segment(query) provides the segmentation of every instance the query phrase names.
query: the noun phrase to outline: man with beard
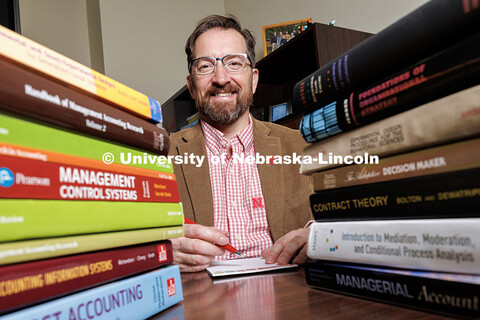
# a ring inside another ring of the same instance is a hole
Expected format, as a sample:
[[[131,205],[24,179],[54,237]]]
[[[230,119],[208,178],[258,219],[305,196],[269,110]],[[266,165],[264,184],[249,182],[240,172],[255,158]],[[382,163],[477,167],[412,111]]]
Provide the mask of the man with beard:
[[[212,260],[231,259],[236,257],[218,246],[230,243],[246,257],[257,257],[261,255],[270,263],[286,264],[293,259],[293,263],[303,263],[306,259],[306,243],[309,230],[302,227],[311,219],[308,197],[312,190],[309,179],[299,174],[299,165],[270,163],[264,164],[238,161],[242,157],[251,156],[255,158],[256,153],[266,156],[301,154],[305,144],[298,131],[274,124],[256,120],[248,113],[258,81],[259,73],[255,66],[255,41],[251,33],[245,29],[233,18],[214,15],[207,17],[200,22],[187,41],[186,49],[189,71],[187,86],[200,114],[200,122],[195,126],[172,135],[170,154],[177,155],[193,154],[197,156],[206,156],[207,160],[200,168],[192,164],[183,164],[174,166],[185,216],[198,224],[185,224],[185,237],[173,239],[174,261],[184,271],[190,272],[204,270]]]

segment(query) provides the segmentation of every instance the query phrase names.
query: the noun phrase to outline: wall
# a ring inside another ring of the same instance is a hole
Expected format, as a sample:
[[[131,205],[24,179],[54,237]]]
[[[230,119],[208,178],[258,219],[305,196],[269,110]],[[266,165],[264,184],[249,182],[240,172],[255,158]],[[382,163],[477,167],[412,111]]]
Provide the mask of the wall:
[[[375,33],[421,5],[428,0],[242,0],[134,0],[77,0],[73,1],[57,0],[19,0],[21,27],[24,35],[90,67],[100,70],[104,67],[105,74],[158,100],[162,103],[184,86],[187,73],[186,60],[184,52],[185,41],[199,20],[209,14],[218,14],[231,13],[237,15],[243,26],[252,30],[257,38],[257,60],[263,56],[261,26],[311,17],[316,22],[327,23],[335,18],[337,26]]]
[[[377,33],[384,28],[428,1],[428,0],[309,0],[298,0],[294,1],[288,0],[245,0],[241,1],[233,0],[225,0],[225,12],[237,16],[241,22],[243,27],[250,29],[254,34],[257,40],[256,51],[257,61],[263,57],[262,26],[302,19],[312,17],[313,21],[328,24],[331,20],[336,20],[335,26],[373,33]]]
[[[203,0],[199,1],[171,0],[100,0],[100,8],[105,66],[105,74],[142,92],[163,102],[185,85],[188,72],[184,48],[187,37],[195,27],[198,20],[211,13],[224,14],[224,0]]]
[[[23,35],[83,64],[91,66],[89,41],[87,23],[87,12],[85,0],[66,1],[62,0],[19,0],[21,31]]]

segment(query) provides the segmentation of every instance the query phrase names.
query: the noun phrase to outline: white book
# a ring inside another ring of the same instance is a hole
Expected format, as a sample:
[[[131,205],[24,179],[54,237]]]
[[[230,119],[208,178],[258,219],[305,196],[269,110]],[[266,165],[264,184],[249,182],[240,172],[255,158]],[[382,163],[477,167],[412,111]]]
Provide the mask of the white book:
[[[357,263],[413,269],[462,273],[480,274],[480,218],[464,218],[460,219],[431,219],[356,221],[330,222],[316,222],[311,225],[307,250],[308,257],[314,259]]]
[[[360,156],[368,158],[372,156],[383,157],[437,145],[480,135],[480,85],[473,87],[431,102],[418,107],[370,124],[309,145],[303,151],[303,156],[309,156],[314,160],[310,163],[306,162],[301,163],[300,173],[309,175],[315,172],[345,165],[332,160],[334,157],[343,158],[347,156]]]

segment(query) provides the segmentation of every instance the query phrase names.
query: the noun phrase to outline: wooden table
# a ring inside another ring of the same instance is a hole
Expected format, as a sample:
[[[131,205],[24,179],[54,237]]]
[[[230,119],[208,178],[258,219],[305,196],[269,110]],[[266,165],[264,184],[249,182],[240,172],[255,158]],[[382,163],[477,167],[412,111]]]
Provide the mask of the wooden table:
[[[303,320],[310,319],[385,319],[389,320],[404,319],[449,319],[424,312],[327,292],[312,288],[306,285],[303,267],[293,271],[278,273],[267,273],[239,278],[220,278],[212,280],[206,272],[182,274],[182,282],[184,293],[184,302],[150,319],[231,319],[260,319],[264,320],[275,319],[299,319]]]

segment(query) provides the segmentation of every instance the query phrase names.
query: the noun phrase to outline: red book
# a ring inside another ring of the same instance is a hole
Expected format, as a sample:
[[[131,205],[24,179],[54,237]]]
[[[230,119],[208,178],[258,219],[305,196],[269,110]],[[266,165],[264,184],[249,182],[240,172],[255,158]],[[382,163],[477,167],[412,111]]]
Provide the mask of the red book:
[[[179,203],[179,196],[177,182],[173,180],[117,172],[49,162],[0,155],[0,164],[3,181],[0,198],[48,199],[59,200],[84,200],[117,201],[158,202]]]
[[[171,242],[167,240],[160,242],[128,247],[51,259],[11,265],[0,267],[0,313],[6,313],[24,307],[56,298],[138,273],[153,269],[163,265],[170,264],[173,260],[173,254]]]

